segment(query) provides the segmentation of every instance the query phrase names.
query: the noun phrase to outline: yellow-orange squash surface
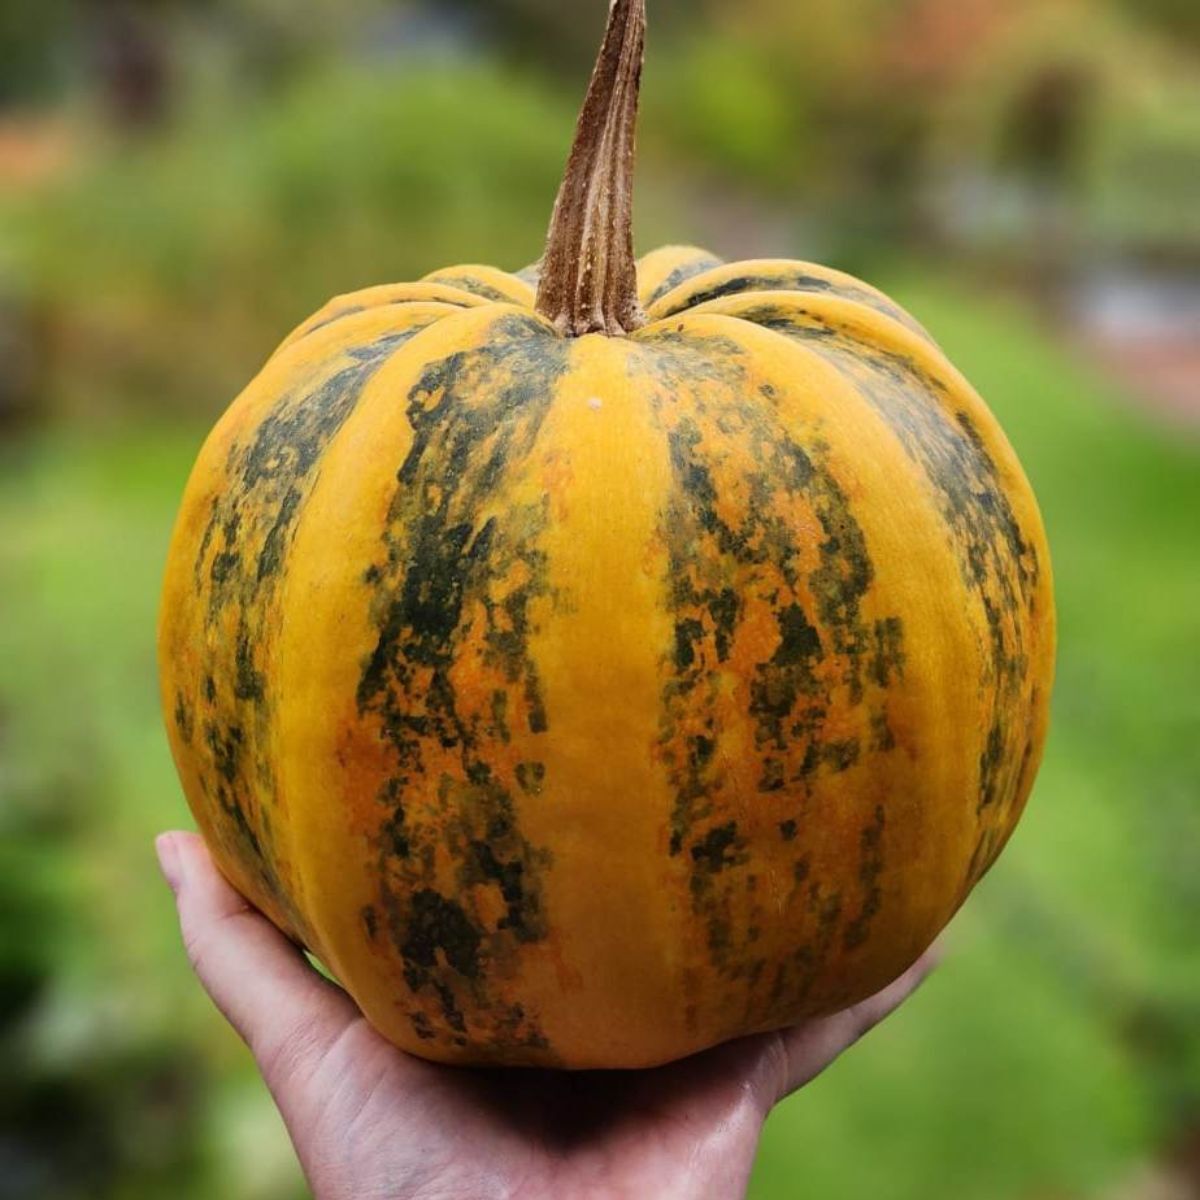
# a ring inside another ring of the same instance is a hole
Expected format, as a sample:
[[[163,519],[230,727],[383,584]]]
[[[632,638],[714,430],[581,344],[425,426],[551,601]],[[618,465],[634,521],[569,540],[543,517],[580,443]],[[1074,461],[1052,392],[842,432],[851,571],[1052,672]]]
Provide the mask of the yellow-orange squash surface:
[[[376,1026],[399,1046],[435,1060],[587,1067],[649,1065],[856,1002],[896,977],[933,939],[1004,846],[1024,806],[1044,744],[1054,650],[1050,564],[1035,498],[990,411],[916,322],[873,288],[826,268],[781,260],[723,265],[699,250],[666,248],[639,263],[640,299],[651,319],[626,337],[565,337],[534,311],[529,279],[470,266],[337,299],[289,338],[211,434],[190,481],[170,553],[160,631],[162,683],[172,745],[189,802],[222,870],[249,899],[330,967]]]

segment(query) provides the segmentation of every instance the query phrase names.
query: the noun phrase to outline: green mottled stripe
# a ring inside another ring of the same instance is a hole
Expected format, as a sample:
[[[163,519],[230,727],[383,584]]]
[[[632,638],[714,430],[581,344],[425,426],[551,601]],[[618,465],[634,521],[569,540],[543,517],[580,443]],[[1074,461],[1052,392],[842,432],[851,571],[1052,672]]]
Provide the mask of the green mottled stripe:
[[[650,308],[683,284],[707,272],[723,265],[722,260],[710,254],[698,254],[695,258],[678,266],[663,280],[646,301],[646,307]]]
[[[781,843],[794,842],[794,889],[810,914],[813,939],[755,990],[765,1007],[753,1019],[768,1019],[777,1006],[802,999],[837,939],[849,950],[863,943],[880,902],[875,871],[863,870],[861,895],[832,890],[813,873],[802,836],[813,790],[822,775],[850,770],[863,756],[892,750],[886,703],[889,684],[904,670],[903,627],[899,616],[870,620],[863,611],[875,579],[870,551],[817,428],[797,429],[784,421],[777,387],[749,388],[745,352],[734,339],[667,332],[648,335],[636,369],[654,382],[653,411],[668,440],[675,485],[664,525],[669,551],[668,603],[677,623],[660,740],[676,794],[669,851],[688,863],[693,908],[706,925],[712,964],[725,978],[757,984],[766,964],[756,956],[753,930],[770,919],[755,899],[757,881],[741,830],[729,816],[747,804],[724,771],[717,703],[722,672],[734,653],[748,602],[761,599],[773,610],[778,632],[777,648],[753,668],[750,716],[755,726],[758,802],[774,811]],[[802,535],[789,515],[798,505],[810,511],[823,536],[816,544]]]
[[[903,352],[863,343],[835,322],[798,308],[765,305],[759,309],[741,311],[739,316],[799,341],[837,368],[878,412],[927,479],[958,558],[963,583],[978,605],[987,629],[987,664],[980,688],[988,702],[987,739],[980,758],[978,807],[981,817],[993,809],[1001,822],[1019,791],[1031,756],[1030,731],[1024,727],[1021,699],[1028,665],[1025,641],[1026,621],[1034,618],[1040,570],[1036,549],[1026,540],[1010,504],[1003,481],[969,412],[953,404],[948,386]],[[984,869],[997,846],[988,821],[973,871]]]
[[[546,1048],[534,1016],[490,993],[489,976],[546,934],[540,882],[549,857],[520,833],[516,796],[540,788],[544,767],[531,761],[510,772],[497,765],[491,750],[509,742],[515,731],[538,736],[548,728],[538,676],[528,650],[532,604],[548,595],[545,555],[538,547],[549,516],[545,499],[520,506],[496,500],[531,452],[568,362],[571,344],[553,334],[538,318],[508,313],[480,336],[480,344],[429,364],[405,398],[414,434],[412,450],[401,467],[378,560],[366,574],[378,644],[364,667],[358,695],[361,712],[375,716],[392,751],[393,771],[379,798],[388,814],[376,846],[380,863],[379,920],[403,960],[406,983],[423,1002],[408,1012],[417,1036],[466,1046],[469,1020],[477,1044]],[[499,678],[488,703],[473,705],[454,688],[453,668],[469,646]],[[483,918],[487,893],[498,893],[504,915],[497,924]]]
[[[796,264],[786,264],[775,270],[749,272],[705,286],[703,280],[697,281],[697,286],[678,297],[657,316],[663,319],[719,299],[758,292],[793,292],[832,296],[857,303],[888,316],[929,341],[928,334],[907,312],[872,289],[847,281],[842,281],[815,274]]]
[[[279,623],[275,600],[295,529],[316,477],[323,452],[351,414],[364,388],[387,358],[419,331],[413,328],[363,347],[345,350],[319,378],[285,391],[253,431],[236,441],[228,452],[225,489],[214,499],[194,567],[194,584],[210,630],[232,613],[237,628],[234,639],[212,636],[203,640],[197,693],[179,696],[174,716],[183,736],[201,736],[202,785],[224,818],[225,836],[280,904],[289,907],[285,889],[280,884],[271,820],[275,784],[268,752],[271,706],[266,686],[267,662]],[[298,913],[289,913],[300,928]]]
[[[409,296],[405,298],[373,305],[352,304],[337,310],[305,330],[302,336],[307,337],[336,323],[350,317],[369,311],[376,311],[416,303],[433,303],[445,305],[447,309],[472,307],[469,302],[431,295],[427,300]]]
[[[525,303],[524,288],[514,287],[509,290],[499,287],[489,280],[471,272],[451,269],[436,272],[426,276],[423,281],[457,289],[484,300],[496,303]],[[515,283],[519,282],[517,276],[506,276],[505,283],[510,279]]]

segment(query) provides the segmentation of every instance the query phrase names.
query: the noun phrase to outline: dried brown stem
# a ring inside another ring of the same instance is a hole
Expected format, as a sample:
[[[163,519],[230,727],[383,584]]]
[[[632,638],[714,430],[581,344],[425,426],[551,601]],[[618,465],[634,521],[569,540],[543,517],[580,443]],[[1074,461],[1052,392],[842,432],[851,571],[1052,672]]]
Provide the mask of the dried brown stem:
[[[632,214],[635,138],[646,30],[645,0],[613,0],[606,35],[577,127],[575,141],[553,215],[537,300],[537,309],[565,335],[576,337],[595,332],[620,337],[644,325],[646,318],[638,302]]]

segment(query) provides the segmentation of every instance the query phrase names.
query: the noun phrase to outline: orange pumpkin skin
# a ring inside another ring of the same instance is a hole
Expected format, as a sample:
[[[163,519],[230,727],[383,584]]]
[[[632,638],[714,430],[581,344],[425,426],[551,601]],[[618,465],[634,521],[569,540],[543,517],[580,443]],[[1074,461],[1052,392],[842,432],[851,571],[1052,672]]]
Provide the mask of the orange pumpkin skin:
[[[1042,752],[1053,671],[1054,619],[1049,557],[1034,497],[1009,444],[985,405],[916,323],[874,289],[823,267],[774,260],[726,266],[697,250],[670,248],[638,264],[648,323],[627,337],[563,337],[535,311],[527,278],[467,267],[335,300],[289,338],[212,432],[189,483],[169,555],[159,634],[162,687],[173,751],[191,808],[223,872],[250,900],[330,967],[380,1031],[403,1049],[443,1062],[582,1067],[645,1067],[857,1002],[897,976],[929,945],[1003,847],[1023,810]]]

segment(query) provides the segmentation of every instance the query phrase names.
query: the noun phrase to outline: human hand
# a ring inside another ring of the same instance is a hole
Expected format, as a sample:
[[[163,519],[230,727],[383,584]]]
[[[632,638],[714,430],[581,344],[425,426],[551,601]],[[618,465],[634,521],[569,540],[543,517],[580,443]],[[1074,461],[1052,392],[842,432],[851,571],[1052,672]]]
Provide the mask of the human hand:
[[[278,1106],[316,1200],[537,1200],[725,1198],[744,1196],[763,1122],[776,1103],[810,1081],[910,995],[934,966],[929,954],[889,988],[850,1010],[785,1031],[742,1039],[666,1067],[640,1072],[586,1072],[472,1070],[439,1066],[405,1054],[376,1035],[344,992],[313,970],[296,947],[231,888],[215,868],[199,836],[170,832],[157,839],[160,864],[176,898],[188,958],[208,993],[250,1048]]]

